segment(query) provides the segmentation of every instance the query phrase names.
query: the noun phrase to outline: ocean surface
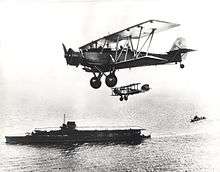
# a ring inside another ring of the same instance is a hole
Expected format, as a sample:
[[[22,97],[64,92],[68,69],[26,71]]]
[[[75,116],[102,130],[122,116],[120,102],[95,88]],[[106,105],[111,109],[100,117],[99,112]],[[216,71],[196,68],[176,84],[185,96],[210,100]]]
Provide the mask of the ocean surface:
[[[87,144],[66,146],[48,145],[35,146],[29,145],[7,145],[1,142],[1,158],[0,167],[1,171],[219,171],[218,158],[220,152],[217,143],[219,140],[213,142],[208,136],[194,135],[184,135],[182,136],[168,136],[149,139],[138,145],[118,144]],[[209,144],[214,144],[218,150],[212,150]]]
[[[86,107],[80,111],[75,110],[70,106],[63,105],[50,107],[51,105],[45,104],[49,108],[45,112],[45,106],[38,104],[36,108],[31,101],[13,102],[9,105],[6,101],[1,108],[1,114],[0,171],[22,171],[87,171],[185,171],[220,171],[220,146],[218,107],[211,105],[201,106],[198,100],[175,96],[151,96],[145,96],[135,97],[126,103],[122,103],[112,99],[115,103],[113,108],[105,104],[96,105],[93,109],[90,104],[85,104]],[[39,127],[57,127],[61,125],[63,121],[63,114],[64,108],[67,115],[67,120],[75,120],[78,126],[115,126],[136,125],[145,128],[144,134],[152,133],[152,138],[144,140],[141,144],[134,145],[124,144],[95,144],[89,143],[64,146],[60,145],[15,145],[5,144],[4,135],[18,135]],[[190,123],[190,119],[195,115],[202,116],[207,116],[206,120]]]

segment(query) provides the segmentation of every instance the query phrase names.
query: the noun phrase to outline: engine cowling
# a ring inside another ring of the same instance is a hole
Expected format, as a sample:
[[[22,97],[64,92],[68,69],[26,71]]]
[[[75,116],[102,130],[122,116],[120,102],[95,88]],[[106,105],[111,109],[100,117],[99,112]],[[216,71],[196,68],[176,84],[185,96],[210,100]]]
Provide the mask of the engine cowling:
[[[66,60],[67,64],[72,65],[78,67],[81,62],[81,57],[79,52],[76,52],[70,48],[69,47],[68,52],[64,44],[62,44],[63,46],[64,52],[64,56]]]
[[[67,64],[72,65],[78,67],[81,61],[80,54],[79,52],[75,52],[70,48],[68,51],[66,56],[65,57],[67,61]]]
[[[150,89],[149,84],[144,84],[141,88],[142,91],[149,91]]]

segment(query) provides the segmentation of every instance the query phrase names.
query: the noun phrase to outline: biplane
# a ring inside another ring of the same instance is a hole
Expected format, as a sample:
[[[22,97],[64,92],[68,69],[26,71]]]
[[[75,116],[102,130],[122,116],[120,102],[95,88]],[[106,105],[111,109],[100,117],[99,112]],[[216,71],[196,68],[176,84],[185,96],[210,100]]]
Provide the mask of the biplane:
[[[118,87],[116,87],[112,88],[112,95],[110,96],[120,96],[119,100],[121,101],[126,100],[126,101],[128,100],[128,96],[131,95],[142,93],[143,93],[150,90],[150,88],[148,84],[144,84],[140,89],[139,86],[142,83],[134,83],[129,85]]]
[[[165,53],[161,54],[150,53],[149,50],[154,34],[172,28],[179,26],[179,24],[157,20],[149,20],[144,22],[140,23],[119,31],[100,38],[80,47],[78,52],[73,51],[70,47],[67,51],[67,49],[63,43],[64,56],[68,65],[77,66],[82,65],[84,70],[87,72],[91,72],[94,76],[91,78],[90,83],[91,87],[98,89],[101,85],[101,79],[104,74],[105,78],[105,82],[108,87],[114,87],[117,83],[117,78],[115,74],[116,70],[137,67],[155,65],[160,65],[172,63],[180,63],[180,67],[184,69],[184,64],[182,64],[183,57],[189,52],[194,51],[194,50],[186,48],[183,42],[183,38],[178,38],[174,43],[170,51]]]

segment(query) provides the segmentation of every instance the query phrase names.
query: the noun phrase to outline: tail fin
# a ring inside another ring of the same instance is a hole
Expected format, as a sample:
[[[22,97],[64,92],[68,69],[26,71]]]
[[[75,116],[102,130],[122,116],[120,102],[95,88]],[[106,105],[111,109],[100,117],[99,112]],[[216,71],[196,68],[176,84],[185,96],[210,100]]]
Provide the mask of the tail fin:
[[[177,38],[173,44],[172,49],[171,47],[170,51],[174,51],[180,49],[185,49],[187,47],[186,44],[186,40],[184,38],[180,37],[178,38]]]
[[[183,68],[185,67],[183,66],[185,65],[181,64],[182,60],[185,60],[188,52],[195,51],[195,50],[187,48],[186,44],[186,40],[184,38],[180,37],[178,38],[177,38],[173,44],[173,47],[172,45],[170,52],[169,50],[168,54],[170,58],[169,60],[172,62],[176,62],[174,63],[180,62],[180,67]]]

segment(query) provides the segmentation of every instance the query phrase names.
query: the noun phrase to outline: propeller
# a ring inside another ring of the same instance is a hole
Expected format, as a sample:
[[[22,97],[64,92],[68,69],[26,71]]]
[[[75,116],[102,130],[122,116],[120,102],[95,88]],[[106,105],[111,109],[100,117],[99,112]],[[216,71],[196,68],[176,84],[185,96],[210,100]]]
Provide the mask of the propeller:
[[[67,54],[67,50],[64,44],[62,42],[62,45],[64,50],[65,56]]]
[[[74,51],[74,50],[70,48],[67,50],[66,46],[62,43],[63,48],[64,52],[64,58],[66,59],[67,65],[69,65],[67,64],[73,65],[77,67],[79,66],[80,62],[80,58],[79,53],[75,52]]]

